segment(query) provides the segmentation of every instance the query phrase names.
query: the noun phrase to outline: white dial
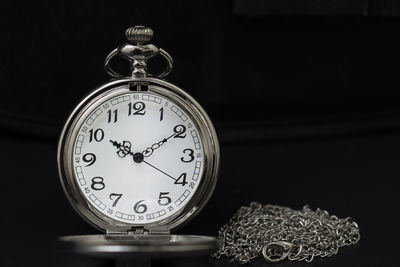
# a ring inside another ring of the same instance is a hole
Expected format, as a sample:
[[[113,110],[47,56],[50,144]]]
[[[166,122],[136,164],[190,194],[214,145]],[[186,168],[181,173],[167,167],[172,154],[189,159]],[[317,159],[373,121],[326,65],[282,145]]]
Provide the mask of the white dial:
[[[88,202],[99,212],[115,220],[126,223],[137,224],[153,223],[168,218],[184,207],[194,194],[201,180],[204,164],[204,154],[202,141],[197,128],[190,115],[181,108],[178,104],[160,95],[148,92],[130,92],[111,97],[95,106],[92,112],[84,118],[76,136],[73,147],[73,170],[77,185]]]

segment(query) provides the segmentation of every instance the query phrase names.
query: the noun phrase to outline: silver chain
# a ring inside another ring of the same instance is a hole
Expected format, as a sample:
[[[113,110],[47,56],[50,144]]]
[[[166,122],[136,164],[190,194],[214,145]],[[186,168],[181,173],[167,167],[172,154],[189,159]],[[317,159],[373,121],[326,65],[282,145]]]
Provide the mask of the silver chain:
[[[262,205],[256,202],[252,202],[249,207],[242,206],[225,225],[219,230],[218,237],[220,241],[219,249],[212,256],[219,259],[221,256],[232,257],[232,261],[235,261],[241,264],[247,263],[253,259],[258,257],[262,254],[267,261],[274,262],[280,261],[286,258],[293,261],[305,261],[310,262],[316,257],[329,257],[338,253],[339,248],[355,244],[359,241],[360,237],[359,229],[357,223],[349,217],[345,218],[339,218],[335,215],[331,215],[325,210],[318,209],[314,211],[305,205],[301,210],[295,210],[285,207],[270,205]]]

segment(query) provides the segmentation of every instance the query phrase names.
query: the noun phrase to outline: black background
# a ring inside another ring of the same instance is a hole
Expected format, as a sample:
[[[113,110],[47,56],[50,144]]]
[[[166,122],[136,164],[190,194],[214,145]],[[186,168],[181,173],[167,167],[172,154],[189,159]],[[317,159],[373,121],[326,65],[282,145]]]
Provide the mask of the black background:
[[[152,42],[168,51],[175,59],[175,67],[168,80],[183,88],[201,103],[215,123],[221,143],[221,171],[214,195],[204,210],[178,233],[215,235],[218,229],[238,207],[255,200],[262,202],[300,208],[305,204],[326,209],[340,217],[351,216],[360,224],[362,240],[355,246],[341,250],[337,256],[327,259],[318,259],[311,265],[340,266],[358,266],[395,265],[397,243],[399,239],[397,187],[400,140],[399,74],[400,70],[400,5],[393,1],[284,1],[148,1],[136,2],[54,1],[38,2],[0,1],[0,83],[1,97],[0,114],[1,180],[0,199],[2,204],[0,225],[1,237],[0,266],[112,266],[111,262],[71,257],[54,251],[54,239],[61,235],[97,233],[73,211],[62,192],[58,178],[56,160],[56,143],[64,121],[76,103],[91,90],[107,80],[102,67],[105,55],[124,41],[123,31],[130,26],[140,24],[149,26],[156,32]],[[230,266],[225,262],[203,258],[154,262],[155,266]],[[118,71],[127,71],[123,61],[116,62]],[[151,71],[159,71],[156,60],[150,66]],[[253,264],[266,265],[260,258]]]

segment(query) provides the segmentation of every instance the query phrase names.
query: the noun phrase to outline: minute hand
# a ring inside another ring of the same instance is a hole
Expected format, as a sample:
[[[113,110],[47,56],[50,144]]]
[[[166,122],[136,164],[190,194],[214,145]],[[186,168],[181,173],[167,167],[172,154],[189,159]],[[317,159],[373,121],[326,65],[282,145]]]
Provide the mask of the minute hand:
[[[144,160],[143,161],[143,162],[153,168],[167,176],[172,179],[176,181],[177,181],[177,179],[167,173],[153,165],[148,162]]]
[[[144,157],[148,157],[152,155],[154,151],[155,150],[157,149],[167,142],[170,138],[174,137],[177,133],[173,133],[173,134],[166,138],[165,138],[162,140],[145,149],[142,153]]]

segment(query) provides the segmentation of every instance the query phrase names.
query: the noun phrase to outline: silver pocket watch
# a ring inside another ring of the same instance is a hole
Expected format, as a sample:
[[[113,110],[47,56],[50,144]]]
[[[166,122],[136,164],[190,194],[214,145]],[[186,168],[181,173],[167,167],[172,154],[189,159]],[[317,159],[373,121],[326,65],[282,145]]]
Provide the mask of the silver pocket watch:
[[[77,252],[92,255],[116,257],[134,255],[153,257],[165,253],[202,252],[215,248],[216,241],[214,237],[171,235],[171,232],[186,223],[202,209],[212,194],[216,183],[220,157],[218,139],[212,123],[204,110],[190,95],[176,86],[162,79],[172,70],[173,60],[167,52],[149,43],[154,33],[149,27],[136,26],[125,31],[128,42],[113,50],[105,59],[105,70],[114,80],[103,85],[93,91],[78,104],[66,122],[59,141],[58,152],[58,167],[63,189],[73,207],[90,224],[105,233],[105,235],[62,237],[59,242]],[[117,55],[129,61],[131,68],[131,75],[126,78],[110,68],[111,59]],[[160,74],[154,76],[147,72],[146,61],[154,56],[162,56],[166,62],[166,69]]]

